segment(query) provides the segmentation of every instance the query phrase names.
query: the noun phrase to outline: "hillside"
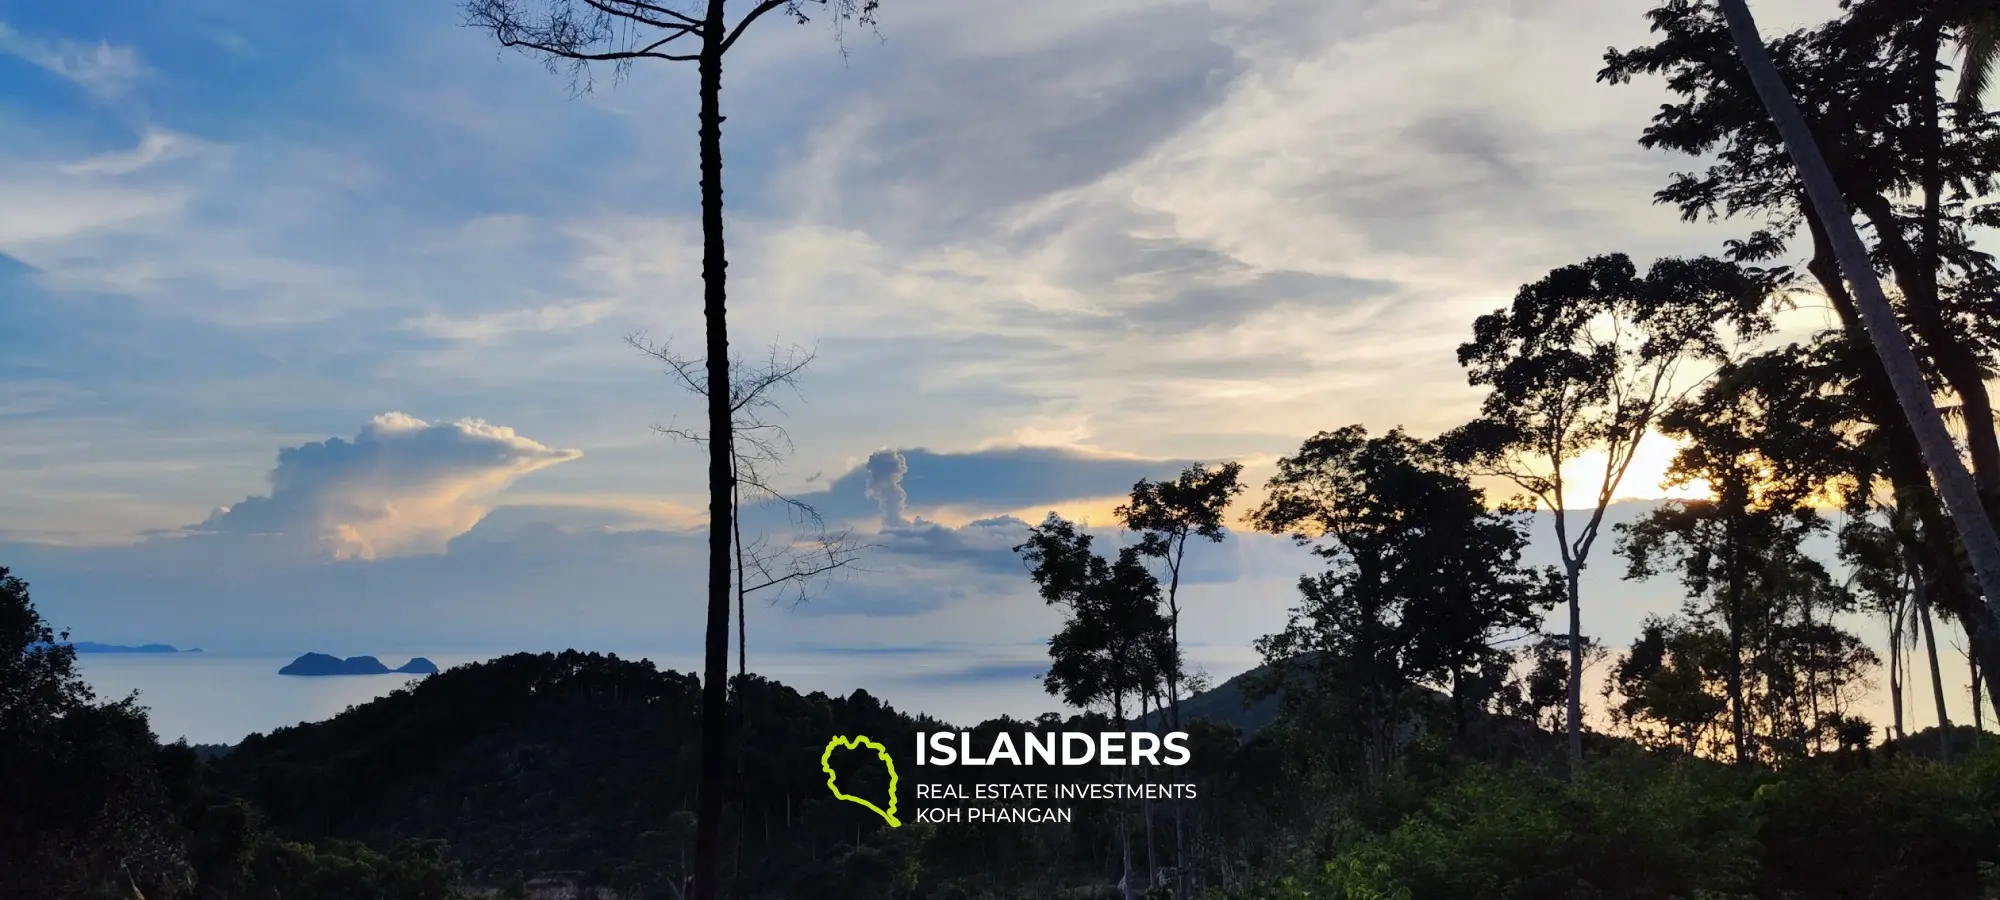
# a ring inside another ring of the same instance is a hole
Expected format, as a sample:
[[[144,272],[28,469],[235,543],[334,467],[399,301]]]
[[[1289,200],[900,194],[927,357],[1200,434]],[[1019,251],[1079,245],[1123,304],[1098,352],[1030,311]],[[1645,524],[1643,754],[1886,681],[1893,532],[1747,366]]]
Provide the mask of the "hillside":
[[[1248,884],[1277,883],[1336,846],[1355,860],[1398,858],[1397,866],[1451,865],[1480,880],[1517,865],[1567,872],[1565,883],[1606,885],[1598,897],[1664,898],[1752,877],[1774,884],[1772,892],[1729,896],[1876,897],[1837,889],[1874,878],[1900,879],[1966,900],[2000,833],[2000,812],[1992,801],[2000,759],[1970,755],[1972,766],[1888,765],[1890,755],[1921,756],[1935,735],[1914,735],[1897,754],[1828,757],[1778,775],[1648,755],[1621,738],[1591,740],[1597,775],[1574,791],[1559,779],[1560,741],[1521,722],[1482,714],[1457,738],[1410,723],[1394,782],[1372,790],[1340,749],[1344,733],[1271,721],[1272,710],[1241,706],[1242,676],[1189,700],[1192,762],[1165,779],[1195,785],[1199,800],[1183,807],[1195,882],[1256,900]],[[472,885],[505,891],[535,881],[604,887],[621,900],[673,898],[691,849],[699,694],[697,678],[610,656],[572,652],[516,655],[451,669],[325,721],[252,736],[209,764],[216,785],[258,807],[279,836],[299,841],[357,840],[383,848],[440,838]],[[918,824],[918,785],[937,782],[939,769],[901,768],[902,828],[830,795],[818,761],[830,735],[865,735],[892,748],[912,747],[917,732],[959,729],[890,708],[860,690],[847,698],[800,692],[754,676],[737,684],[736,792],[723,829],[729,897],[779,899],[1064,897],[1089,900],[1114,894],[1122,854],[1111,803],[1078,804],[1073,824]],[[1134,803],[1133,853],[1170,859],[1171,805]],[[995,730],[1110,730],[1106,718],[1045,715],[1031,722],[998,720],[966,729],[988,744]],[[844,791],[885,796],[884,774],[847,758],[834,761]],[[1015,770],[1007,780],[1076,781],[1077,770]],[[1457,876],[1441,870],[1431,897],[1456,897]],[[1000,780],[996,770],[955,771],[951,782]],[[1729,870],[1695,864],[1715,854],[1733,854]],[[1819,861],[1837,851],[1848,858],[1838,873]],[[1919,862],[1898,847],[1930,847]],[[1891,802],[1892,789],[1925,800]],[[1248,738],[1224,719],[1256,729]]]
[[[1203,718],[1233,726],[1247,737],[1272,724],[1277,717],[1282,699],[1281,695],[1267,696],[1253,703],[1246,699],[1246,684],[1267,675],[1267,667],[1259,666],[1183,699],[1179,705],[1183,722]],[[1152,713],[1139,721],[1149,725],[1157,725],[1165,720],[1164,713]]]
[[[518,655],[451,669],[325,721],[251,736],[212,763],[220,783],[260,807],[280,834],[299,840],[339,838],[380,842],[415,836],[446,839],[475,882],[500,886],[545,872],[580,872],[588,880],[629,890],[652,889],[678,865],[692,820],[699,688],[696,678],[609,656],[572,652]],[[891,834],[872,812],[831,798],[818,759],[830,735],[865,735],[897,749],[913,747],[917,731],[955,730],[946,724],[886,707],[863,691],[844,698],[800,693],[754,676],[736,686],[748,719],[741,723],[737,754],[740,801],[732,811],[730,838],[742,887],[753,895],[880,896],[915,830]],[[927,846],[924,853],[978,852],[980,877],[1053,887],[1115,880],[1107,825],[1084,814],[1063,840],[1016,825],[967,826],[980,842],[969,846]],[[1238,750],[1235,731],[1203,726],[1196,753],[1205,772],[1227,766]],[[1036,722],[996,721],[972,729],[976,734],[1062,727],[1066,720],[1046,715]],[[911,767],[901,772],[904,809],[915,808],[916,787],[943,772]],[[862,770],[844,777],[843,790],[886,792],[879,774]],[[1028,770],[1015,778],[1076,781],[1077,773]],[[1070,720],[1071,728],[1109,730],[1109,722]]]

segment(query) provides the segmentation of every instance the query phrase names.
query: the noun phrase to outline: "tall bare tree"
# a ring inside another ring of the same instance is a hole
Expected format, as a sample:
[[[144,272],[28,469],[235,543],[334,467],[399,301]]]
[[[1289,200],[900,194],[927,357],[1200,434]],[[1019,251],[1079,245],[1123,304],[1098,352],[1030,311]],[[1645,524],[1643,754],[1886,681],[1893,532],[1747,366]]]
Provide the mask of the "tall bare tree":
[[[1867,248],[1853,222],[1849,208],[1811,130],[1768,52],[1745,0],[1718,0],[1746,73],[1781,136],[1808,197],[1813,215],[1832,244],[1840,271],[1853,295],[1868,337],[1881,361],[1974,571],[1990,619],[2000,619],[2000,541],[1976,485],[1948,429],[1920,365],[1885,294]],[[1985,652],[2000,655],[1989,640]]]
[[[698,124],[705,325],[704,384],[730,384],[722,173],[721,91],[724,56],[751,25],[776,11],[804,23],[814,7],[831,15],[836,25],[856,20],[871,26],[880,0],[750,0],[732,20],[726,0],[685,0],[686,12],[674,0],[460,0],[470,25],[487,31],[500,44],[542,60],[552,72],[567,69],[574,90],[588,91],[593,63],[610,63],[621,78],[638,59],[696,63],[698,78]],[[736,502],[732,391],[706,391],[708,429],[709,554],[700,778],[692,900],[713,900],[717,897],[727,746],[727,667]]]

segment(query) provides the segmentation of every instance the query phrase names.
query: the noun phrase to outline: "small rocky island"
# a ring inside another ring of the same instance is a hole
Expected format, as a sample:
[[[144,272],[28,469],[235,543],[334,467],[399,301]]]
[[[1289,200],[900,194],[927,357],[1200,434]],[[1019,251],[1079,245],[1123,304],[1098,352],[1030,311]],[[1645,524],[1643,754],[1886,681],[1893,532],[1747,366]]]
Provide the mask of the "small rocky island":
[[[438,670],[435,664],[423,657],[416,657],[399,667],[392,669],[373,656],[361,656],[342,658],[320,653],[306,653],[279,670],[280,675],[314,676],[400,674],[421,675],[436,674]]]

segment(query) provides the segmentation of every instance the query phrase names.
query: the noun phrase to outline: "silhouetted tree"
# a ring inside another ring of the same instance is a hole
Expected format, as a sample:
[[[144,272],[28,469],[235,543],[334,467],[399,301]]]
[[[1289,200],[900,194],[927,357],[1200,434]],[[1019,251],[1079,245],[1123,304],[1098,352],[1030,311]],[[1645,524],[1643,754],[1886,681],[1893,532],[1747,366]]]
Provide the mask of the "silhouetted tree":
[[[1407,716],[1406,703],[1412,686],[1432,685],[1450,692],[1456,728],[1462,735],[1469,708],[1473,673],[1506,657],[1495,643],[1509,633],[1534,634],[1542,613],[1560,599],[1562,581],[1554,569],[1535,570],[1520,563],[1526,527],[1519,513],[1487,510],[1482,493],[1453,471],[1437,448],[1397,430],[1372,439],[1357,425],[1309,438],[1297,455],[1280,460],[1267,497],[1253,517],[1260,530],[1289,535],[1327,561],[1329,571],[1300,579],[1302,599],[1283,631],[1260,639],[1257,647],[1278,679],[1264,691],[1308,675],[1292,700],[1334,701],[1343,707],[1336,714],[1360,730],[1363,769],[1373,781],[1386,775]]]
[[[1196,536],[1215,543],[1223,540],[1226,530],[1224,518],[1231,502],[1245,490],[1240,478],[1243,465],[1234,461],[1215,466],[1192,465],[1170,481],[1141,480],[1134,486],[1129,501],[1115,511],[1126,528],[1142,533],[1141,552],[1162,562],[1167,570],[1166,602],[1174,659],[1180,659],[1180,609],[1178,595],[1187,543]],[[1185,868],[1186,846],[1183,803],[1177,799],[1173,805],[1177,895],[1189,895]],[[1166,695],[1169,728],[1181,729],[1182,673],[1177,666],[1166,672]]]
[[[1838,536],[1839,556],[1849,571],[1847,588],[1860,598],[1865,609],[1882,617],[1887,627],[1889,690],[1892,720],[1891,736],[1899,740],[1906,737],[1904,691],[1912,633],[1909,627],[1912,618],[1911,577],[1922,578],[1921,571],[1910,571],[1904,549],[1892,528],[1873,520],[1873,510],[1864,510],[1864,515],[1852,520],[1841,528]]]
[[[1142,703],[1179,664],[1177,648],[1171,641],[1169,619],[1160,612],[1160,581],[1147,569],[1139,546],[1122,547],[1113,561],[1092,551],[1093,537],[1052,512],[1040,526],[1031,526],[1029,539],[1015,549],[1031,567],[1031,573],[1045,602],[1066,609],[1065,627],[1049,641],[1051,665],[1043,680],[1046,690],[1079,710],[1109,704],[1116,726],[1129,734],[1133,725],[1126,715],[1127,697]],[[1121,815],[1122,891],[1129,900],[1141,891],[1133,861],[1129,825]],[[1121,765],[1121,782],[1130,767]],[[1157,864],[1148,858],[1148,869]]]
[[[543,59],[552,70],[567,65],[575,89],[589,90],[591,63],[608,61],[622,75],[636,59],[696,62],[698,71],[700,172],[706,341],[700,383],[706,396],[710,538],[704,705],[703,788],[699,798],[693,900],[714,900],[718,895],[721,815],[727,771],[727,656],[735,530],[734,392],[720,386],[731,385],[731,360],[726,311],[726,249],[723,218],[721,78],[725,54],[753,23],[776,11],[805,23],[811,6],[830,12],[837,24],[852,19],[871,24],[880,0],[756,0],[732,23],[723,0],[700,0],[696,14],[641,0],[462,0],[470,24],[490,32],[498,43]]]
[[[1776,284],[1769,274],[1711,258],[1659,260],[1643,277],[1624,255],[1608,255],[1554,270],[1540,282],[1523,287],[1509,307],[1477,319],[1473,340],[1461,346],[1458,354],[1472,384],[1489,388],[1480,418],[1444,439],[1453,456],[1483,474],[1508,479],[1551,518],[1566,583],[1571,674],[1566,709],[1568,747],[1573,768],[1581,760],[1582,647],[1580,579],[1601,528],[1603,518],[1647,432],[1659,414],[1691,386],[1681,370],[1686,363],[1726,359],[1732,338],[1741,339],[1767,331],[1764,307]],[[1604,471],[1590,480],[1592,507],[1580,527],[1571,527],[1565,466],[1594,450],[1605,454]]]
[[[1938,116],[1937,54],[1958,0],[1857,0],[1831,23],[1785,36],[1767,49],[1746,6],[1737,0],[1712,5],[1674,0],[1649,13],[1660,40],[1652,46],[1608,53],[1600,80],[1622,82],[1640,73],[1663,75],[1681,101],[1664,105],[1640,140],[1644,145],[1705,157],[1706,170],[1679,174],[1656,198],[1678,205],[1687,219],[1721,214],[1754,216],[1762,227],[1748,239],[1732,243],[1731,255],[1745,261],[1775,258],[1802,225],[1811,237],[1813,274],[1854,346],[1872,351],[1853,358],[1854,386],[1874,425],[1883,431],[1885,471],[1917,519],[1928,581],[1941,589],[1940,604],[1962,620],[1984,661],[2000,659],[2000,542],[1991,523],[2000,506],[2000,438],[1982,373],[1994,358],[1995,338],[1979,298],[1990,296],[2000,270],[1971,244],[1971,229],[1992,215],[1975,201],[2000,169],[2000,134],[1993,116],[1961,107],[1957,116]],[[1935,402],[1931,374],[1958,396],[1972,471],[1968,473]],[[1849,209],[1864,216],[1876,240],[1872,249],[1854,228]],[[1894,278],[1902,319],[1882,288],[1878,270]],[[1969,559],[1977,591],[1961,571],[1960,552]],[[1988,665],[1988,692],[1997,689]]]

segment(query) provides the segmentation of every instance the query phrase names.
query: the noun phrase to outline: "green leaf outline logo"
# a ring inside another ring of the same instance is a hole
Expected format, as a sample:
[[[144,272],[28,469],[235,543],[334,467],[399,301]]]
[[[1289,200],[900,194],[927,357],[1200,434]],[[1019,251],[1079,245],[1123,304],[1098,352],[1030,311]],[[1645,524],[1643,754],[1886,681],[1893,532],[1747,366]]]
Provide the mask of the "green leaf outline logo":
[[[894,814],[897,808],[897,791],[898,777],[893,759],[885,746],[864,736],[834,736],[827,744],[821,756],[821,768],[827,775],[827,784],[836,799],[857,803],[881,815],[891,827],[900,827],[901,823]],[[838,789],[836,783],[837,777],[830,763],[831,754],[837,749],[857,749],[864,746],[875,751],[886,767],[889,774],[889,804],[886,811],[866,799],[844,793]]]

